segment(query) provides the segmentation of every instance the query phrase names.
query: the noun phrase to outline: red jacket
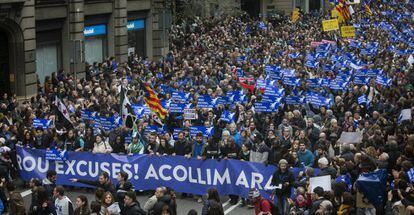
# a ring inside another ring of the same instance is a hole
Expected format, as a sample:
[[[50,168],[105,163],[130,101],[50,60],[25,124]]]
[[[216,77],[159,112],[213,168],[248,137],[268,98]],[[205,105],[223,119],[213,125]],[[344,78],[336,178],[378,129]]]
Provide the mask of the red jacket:
[[[263,198],[264,197],[259,197],[261,198],[257,201],[256,201],[254,205],[255,209],[255,214],[257,215],[261,212],[268,212],[270,215],[271,211],[271,207],[269,201]]]

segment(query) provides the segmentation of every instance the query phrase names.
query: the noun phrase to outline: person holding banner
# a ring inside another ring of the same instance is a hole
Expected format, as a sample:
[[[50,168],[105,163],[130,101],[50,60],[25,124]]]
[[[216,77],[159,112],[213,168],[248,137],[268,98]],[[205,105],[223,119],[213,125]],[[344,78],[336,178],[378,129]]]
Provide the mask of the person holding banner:
[[[139,154],[144,154],[144,151],[145,147],[140,138],[139,138],[137,134],[136,136],[132,137],[132,140],[130,144],[128,145],[127,146],[127,153],[128,155]]]
[[[277,201],[276,204],[279,210],[279,214],[283,215],[287,215],[287,214],[289,210],[289,205],[287,199],[290,197],[291,193],[291,189],[295,180],[293,175],[288,169],[288,163],[285,159],[281,159],[279,162],[278,168],[272,177],[271,186],[275,186],[273,192],[277,198],[274,199]]]
[[[96,135],[96,137],[94,145],[92,152],[93,153],[95,154],[98,153],[108,154],[112,152],[112,147],[105,141],[104,140],[102,135]]]

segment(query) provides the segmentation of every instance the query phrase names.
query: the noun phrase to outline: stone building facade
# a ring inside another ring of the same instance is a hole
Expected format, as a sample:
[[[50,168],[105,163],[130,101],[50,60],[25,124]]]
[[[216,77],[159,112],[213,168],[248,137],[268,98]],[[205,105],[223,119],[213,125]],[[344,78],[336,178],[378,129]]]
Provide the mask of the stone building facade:
[[[0,0],[0,93],[16,94],[19,98],[28,98],[36,94],[37,80],[43,83],[45,78],[60,69],[73,73],[78,77],[83,77],[86,63],[100,62],[109,57],[114,56],[118,62],[126,62],[129,52],[135,52],[141,56],[156,60],[168,52],[168,42],[163,41],[168,35],[169,20],[166,14],[170,13],[170,0]]]

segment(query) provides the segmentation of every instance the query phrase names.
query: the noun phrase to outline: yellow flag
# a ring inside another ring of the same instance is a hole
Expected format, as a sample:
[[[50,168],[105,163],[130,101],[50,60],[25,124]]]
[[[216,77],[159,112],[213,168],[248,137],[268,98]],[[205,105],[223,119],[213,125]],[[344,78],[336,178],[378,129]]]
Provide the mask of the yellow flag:
[[[339,16],[339,12],[334,8],[331,12],[331,17],[333,18],[337,18]]]
[[[292,20],[294,22],[296,22],[299,18],[299,9],[297,8],[295,8],[292,13],[291,21]]]

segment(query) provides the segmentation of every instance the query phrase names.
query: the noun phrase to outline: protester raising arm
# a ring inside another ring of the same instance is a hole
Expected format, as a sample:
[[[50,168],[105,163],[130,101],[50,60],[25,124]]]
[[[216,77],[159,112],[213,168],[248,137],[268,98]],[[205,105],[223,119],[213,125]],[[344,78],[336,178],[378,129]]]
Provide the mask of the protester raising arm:
[[[76,182],[81,183],[103,189],[107,192],[108,191],[112,193],[115,193],[115,189],[107,172],[102,172],[100,175],[98,180],[94,181],[79,179],[77,179],[73,178],[69,180],[72,182]]]

